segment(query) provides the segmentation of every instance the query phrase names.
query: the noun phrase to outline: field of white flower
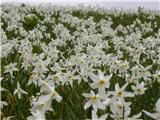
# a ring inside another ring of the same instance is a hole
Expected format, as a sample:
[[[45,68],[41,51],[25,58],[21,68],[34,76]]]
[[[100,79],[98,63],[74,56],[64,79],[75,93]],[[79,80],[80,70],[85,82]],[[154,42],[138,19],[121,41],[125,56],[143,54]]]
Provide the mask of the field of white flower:
[[[33,6],[24,4],[20,5],[1,4],[1,78],[0,80],[1,84],[0,91],[2,92],[0,105],[1,109],[1,115],[3,120],[87,120],[85,119],[99,120],[160,120],[160,11],[153,11],[140,8],[136,10],[111,9],[109,10],[98,7],[88,7],[80,6],[74,7],[68,6],[44,5],[39,5]]]

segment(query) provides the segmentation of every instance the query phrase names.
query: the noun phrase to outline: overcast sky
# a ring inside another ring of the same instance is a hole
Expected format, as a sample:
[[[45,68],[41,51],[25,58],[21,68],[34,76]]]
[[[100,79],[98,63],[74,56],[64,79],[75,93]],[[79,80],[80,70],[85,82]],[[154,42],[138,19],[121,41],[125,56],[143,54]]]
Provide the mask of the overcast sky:
[[[154,10],[152,9],[160,10],[160,0],[2,0],[2,3],[6,2],[13,3],[13,2],[16,3],[27,3],[34,4],[45,3],[49,3],[63,5],[67,4],[72,5],[76,5],[82,3],[85,5],[97,5],[108,8],[115,7],[127,8],[125,9],[130,8],[135,9],[140,6],[146,8],[150,9]]]

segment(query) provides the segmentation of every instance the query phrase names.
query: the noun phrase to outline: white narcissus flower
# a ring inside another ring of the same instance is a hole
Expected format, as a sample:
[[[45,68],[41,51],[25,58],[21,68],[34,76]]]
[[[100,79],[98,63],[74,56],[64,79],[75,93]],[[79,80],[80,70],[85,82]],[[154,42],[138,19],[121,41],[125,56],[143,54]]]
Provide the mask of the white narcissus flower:
[[[106,93],[105,89],[108,88],[109,88],[110,84],[110,80],[109,82],[110,78],[111,80],[112,74],[108,75],[109,76],[104,76],[104,73],[102,71],[98,70],[98,76],[94,74],[91,75],[91,77],[94,83],[91,83],[90,86],[94,89],[98,88],[98,90],[101,95],[105,95]]]
[[[34,58],[33,57],[33,61],[36,61],[32,63],[34,67],[33,73],[34,72],[36,72],[40,74],[46,73],[48,70],[47,66],[49,65],[50,61],[51,60],[47,57],[45,60],[45,54],[43,53],[39,55]]]
[[[155,109],[156,113],[151,113],[144,110],[143,111],[146,115],[156,120],[160,120],[160,97],[159,99],[156,103],[155,106],[156,108]]]
[[[28,85],[31,85],[33,82],[36,86],[38,83],[38,79],[39,77],[37,72],[31,72],[31,73],[30,77],[28,81]]]
[[[51,77],[57,85],[61,85],[60,84],[62,78],[60,77],[62,77],[60,72],[58,73],[57,73],[53,75],[51,75]]]
[[[127,60],[123,61],[125,62],[121,61],[118,63],[119,72],[124,74],[126,71],[127,73],[127,71],[129,68],[129,64]]]
[[[108,95],[113,95],[114,99],[121,98],[119,99],[124,99],[126,97],[134,97],[134,94],[130,92],[126,92],[125,89],[127,87],[128,83],[127,83],[121,88],[120,89],[118,82],[115,86],[115,91],[110,91],[109,90]]]
[[[32,116],[27,117],[27,120],[46,120],[45,117],[45,113],[43,111],[37,110],[35,112],[31,112],[32,114]]]
[[[91,104],[93,108],[96,112],[99,107],[99,109],[103,109],[103,111],[106,107],[105,104],[101,101],[102,99],[100,95],[99,94],[95,94],[92,90],[90,93],[91,94],[85,93],[83,93],[83,96],[89,99],[85,104],[84,107],[85,110],[91,106]]]
[[[34,67],[34,72],[43,73],[45,73],[49,70],[47,69],[48,61],[47,60],[43,61],[44,60],[40,60],[34,63],[35,69]]]
[[[110,105],[110,109],[113,114],[109,115],[113,118],[116,119],[124,119],[125,117],[126,116],[127,116],[129,112],[130,114],[130,109],[132,108],[128,107],[132,104],[130,103],[129,103],[122,101],[120,99],[115,101],[113,99],[112,103]]]
[[[12,78],[14,78],[13,73],[14,71],[18,71],[18,69],[16,67],[17,63],[10,63],[10,64],[5,66],[4,69],[5,69],[4,73],[9,73],[10,74]]]
[[[149,70],[152,68],[152,65],[149,65],[145,67],[140,64],[137,65],[132,68],[131,67],[132,75],[134,75],[138,78],[136,79],[143,78],[146,82],[151,76],[151,74]]]
[[[160,83],[160,69],[159,71],[157,70],[153,76],[154,76],[159,83]]]
[[[140,71],[139,72],[138,76],[142,76],[144,80],[148,80],[148,79],[151,75],[150,71],[148,70],[152,68],[152,65],[149,65],[145,67],[139,64]]]
[[[129,116],[131,112],[131,106],[130,108],[131,102],[126,102],[120,99],[119,99],[115,101],[113,100],[110,105],[110,109],[113,114],[109,115],[116,120],[141,120],[140,117],[141,117],[141,113],[134,115],[131,117],[129,117]]]
[[[140,85],[138,81],[137,80],[136,86],[132,85],[132,89],[134,90],[134,94],[137,95],[142,95],[146,92],[144,91],[148,88],[145,88],[144,83],[145,82],[141,82]]]
[[[33,112],[34,113],[38,110],[39,111],[43,111],[44,112],[48,111],[52,111],[51,104],[52,101],[49,101],[48,98],[47,98],[43,95],[42,95],[37,99],[39,100],[33,100],[32,105],[33,103],[33,107],[30,109],[31,113]]]
[[[135,83],[137,79],[137,77],[135,75],[125,74],[126,79],[125,80],[126,82],[131,83]]]
[[[31,60],[32,57],[30,53],[23,53],[23,60],[21,68],[23,68],[27,71],[30,66],[31,68],[31,62],[32,58]],[[28,48],[27,47],[27,49],[28,49]]]
[[[40,92],[44,93],[43,92],[45,93],[47,90],[47,93],[50,92],[50,88],[48,86],[55,88],[55,82],[52,78],[50,74],[46,77],[46,78],[42,80],[41,78],[39,81],[41,83],[40,88]]]
[[[62,85],[67,84],[71,84],[69,85],[73,86],[73,81],[78,81],[80,79],[79,75],[74,75],[75,73],[75,71],[66,71],[68,72],[61,74],[63,75],[62,78]]]
[[[88,76],[91,76],[93,74],[93,70],[95,70],[90,66],[85,66],[81,68],[79,73],[79,71],[78,70],[79,74],[85,82],[88,82]]]
[[[44,85],[48,87],[49,88],[45,90],[49,93],[48,94],[43,96],[47,99],[47,100],[51,102],[51,101],[55,99],[57,102],[61,102],[62,98],[56,91],[55,88],[54,84],[51,85],[45,82],[44,81]]]
[[[106,120],[108,116],[108,114],[105,114],[98,118],[97,113],[96,111],[92,110],[92,120]]]
[[[18,98],[21,99],[21,95],[24,94],[29,94],[27,92],[21,89],[19,82],[17,82],[17,88],[14,92],[14,95],[18,94]]]

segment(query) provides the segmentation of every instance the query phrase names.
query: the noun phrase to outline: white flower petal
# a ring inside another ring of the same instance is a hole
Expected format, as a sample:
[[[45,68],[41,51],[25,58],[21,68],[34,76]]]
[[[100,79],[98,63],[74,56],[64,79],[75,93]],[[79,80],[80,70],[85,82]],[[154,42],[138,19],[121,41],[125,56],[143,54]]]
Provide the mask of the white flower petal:
[[[92,106],[91,105],[91,100],[90,100],[86,102],[84,106],[85,111],[88,107]]]

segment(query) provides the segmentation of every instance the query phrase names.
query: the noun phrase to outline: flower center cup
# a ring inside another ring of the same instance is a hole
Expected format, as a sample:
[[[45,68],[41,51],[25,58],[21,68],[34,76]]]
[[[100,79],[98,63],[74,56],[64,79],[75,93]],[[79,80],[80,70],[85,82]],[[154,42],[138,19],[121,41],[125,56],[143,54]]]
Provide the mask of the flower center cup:
[[[118,93],[118,96],[122,96],[122,92],[120,90]]]
[[[99,84],[102,85],[106,84],[105,83],[105,80],[99,80]]]
[[[41,108],[44,108],[45,104],[44,102],[41,102],[40,105]]]
[[[52,95],[53,97],[56,96],[56,92],[52,92]]]
[[[92,99],[94,101],[96,101],[98,97],[97,96],[93,96]]]

